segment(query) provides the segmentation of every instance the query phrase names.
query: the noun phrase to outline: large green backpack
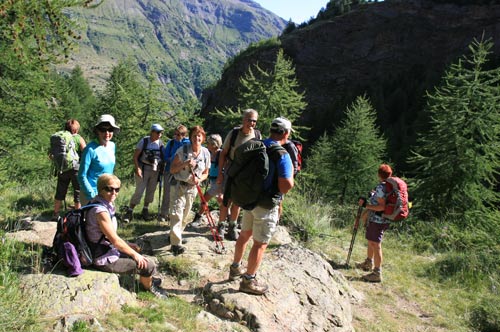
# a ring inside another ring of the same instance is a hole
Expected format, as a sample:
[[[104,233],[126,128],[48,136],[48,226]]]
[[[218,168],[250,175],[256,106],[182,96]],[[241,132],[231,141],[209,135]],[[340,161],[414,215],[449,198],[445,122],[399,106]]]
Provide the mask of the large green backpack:
[[[273,197],[275,193],[264,193],[264,182],[269,173],[269,162],[276,162],[278,156],[286,151],[280,145],[274,144],[267,148],[261,140],[253,139],[244,143],[237,147],[234,154],[234,158],[227,172],[228,179],[224,191],[224,205],[228,204],[229,199],[235,204],[245,210],[253,210],[257,205],[261,206],[264,202],[263,199]],[[277,191],[277,184],[273,184],[271,191]],[[268,202],[272,205],[272,201]]]
[[[64,130],[63,131],[59,131],[53,134],[50,139],[50,153],[55,169],[54,175],[56,176],[66,171],[71,169],[78,170],[79,166],[79,156],[77,152],[76,144],[72,134],[68,131]]]

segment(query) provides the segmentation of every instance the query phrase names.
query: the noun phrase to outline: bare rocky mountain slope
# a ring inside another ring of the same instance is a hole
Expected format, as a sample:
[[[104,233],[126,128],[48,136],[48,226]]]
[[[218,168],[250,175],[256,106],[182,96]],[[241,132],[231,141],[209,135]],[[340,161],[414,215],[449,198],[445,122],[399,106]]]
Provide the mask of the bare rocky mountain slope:
[[[400,162],[414,141],[416,132],[427,124],[423,113],[425,92],[437,85],[449,65],[468,51],[468,46],[475,38],[494,41],[492,62],[500,65],[500,5],[497,1],[487,5],[464,5],[426,0],[400,1],[389,1],[360,5],[348,13],[340,16],[328,15],[328,11],[309,25],[294,30],[279,37],[280,45],[268,46],[257,49],[252,49],[238,57],[224,72],[217,86],[204,91],[202,113],[209,119],[206,123],[209,130],[220,131],[215,122],[210,120],[210,115],[217,108],[238,106],[237,95],[238,81],[251,65],[258,63],[261,68],[268,70],[272,68],[278,48],[283,48],[284,52],[293,62],[301,88],[305,90],[308,107],[304,112],[300,124],[312,127],[307,142],[311,144],[326,131],[331,132],[339,122],[346,108],[358,96],[367,94],[378,113],[378,123],[388,136],[393,159]]]

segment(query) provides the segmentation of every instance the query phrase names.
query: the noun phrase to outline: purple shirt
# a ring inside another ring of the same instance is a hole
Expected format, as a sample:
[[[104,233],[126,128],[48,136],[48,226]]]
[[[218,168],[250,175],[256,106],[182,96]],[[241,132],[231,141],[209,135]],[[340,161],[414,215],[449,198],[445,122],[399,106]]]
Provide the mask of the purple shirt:
[[[115,208],[113,204],[105,200],[101,196],[96,196],[95,202],[102,205],[97,206],[92,208],[87,211],[86,233],[89,241],[97,244],[103,235],[96,218],[96,214],[100,213],[105,212],[109,213],[112,221],[113,227],[116,232],[117,228],[117,221],[115,215]],[[120,253],[118,249],[114,248],[108,240],[104,238],[100,243],[103,244],[110,245],[110,250],[104,254],[94,260],[94,265],[100,266],[110,264],[118,260]]]

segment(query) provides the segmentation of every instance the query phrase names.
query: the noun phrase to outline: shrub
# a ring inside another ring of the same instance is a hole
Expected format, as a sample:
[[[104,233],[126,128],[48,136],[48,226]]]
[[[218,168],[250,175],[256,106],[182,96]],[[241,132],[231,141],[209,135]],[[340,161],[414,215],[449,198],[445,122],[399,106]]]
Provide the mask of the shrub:
[[[472,331],[483,332],[491,332],[500,331],[500,299],[497,294],[494,296],[489,296],[480,300],[477,304],[473,306],[469,315],[469,323]]]

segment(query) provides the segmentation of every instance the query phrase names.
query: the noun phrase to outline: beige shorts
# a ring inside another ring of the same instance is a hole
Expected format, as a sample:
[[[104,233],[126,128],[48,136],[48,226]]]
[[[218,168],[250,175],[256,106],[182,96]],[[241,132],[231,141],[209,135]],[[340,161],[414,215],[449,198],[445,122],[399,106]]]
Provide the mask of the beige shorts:
[[[267,209],[263,208],[257,206],[257,207],[250,211],[244,210],[243,212],[242,219],[241,230],[244,231],[252,230],[252,235],[255,241],[263,243],[269,243],[276,229],[278,223],[279,217],[279,206],[276,206],[271,209]]]

